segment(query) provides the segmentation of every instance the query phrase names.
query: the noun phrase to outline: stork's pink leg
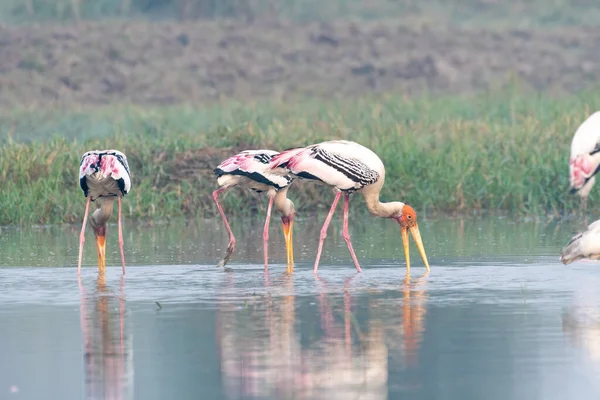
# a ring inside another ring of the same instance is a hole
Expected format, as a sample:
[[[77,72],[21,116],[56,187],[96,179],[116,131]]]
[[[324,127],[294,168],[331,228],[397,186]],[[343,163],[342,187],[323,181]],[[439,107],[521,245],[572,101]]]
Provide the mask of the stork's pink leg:
[[[125,353],[124,350],[124,303],[125,299],[124,288],[125,283],[124,276],[121,277],[120,286],[119,309],[119,315],[120,337],[120,352],[121,362],[120,366],[122,367],[125,363],[124,358]]]
[[[120,249],[122,264],[122,271],[124,276],[126,273],[125,261],[124,254],[124,243],[122,231],[122,204],[121,200],[122,200],[120,196],[118,196],[118,240]]]
[[[236,241],[227,219],[221,205],[218,200],[218,195],[228,189],[226,188],[221,188],[213,192],[213,198],[221,215],[229,235],[229,244],[224,259],[219,262],[217,266],[222,267],[227,264],[231,257],[234,251],[235,243]]]
[[[349,361],[351,357],[351,342],[352,344],[351,337],[352,339],[351,332],[351,299],[350,294],[348,288],[345,288],[344,293],[344,312],[345,334],[346,356]]]
[[[582,200],[582,213],[585,214],[584,219],[585,228],[589,227],[588,226],[588,217],[586,213],[587,207],[587,202],[588,198],[586,195]]]
[[[78,275],[80,275],[82,260],[83,247],[85,240],[85,231],[89,210],[89,206],[91,201],[91,197],[88,197],[87,199],[85,211],[83,221],[82,228],[80,234],[79,246],[78,269]]]
[[[349,207],[349,201],[350,195],[345,193],[344,207],[343,214],[343,226],[342,235],[346,243],[354,263],[357,270],[357,272],[361,272],[361,269],[353,248],[351,241],[348,227]]]
[[[264,260],[264,267],[266,271],[268,268],[268,241],[269,233],[268,233],[273,202],[274,202],[274,196],[270,196],[267,213],[266,219],[263,232],[263,238]]]
[[[316,273],[318,269],[318,266],[321,255],[324,242],[327,235],[327,230],[333,216],[336,207],[342,194],[341,192],[338,192],[335,197],[328,215],[323,226],[322,226],[320,234],[320,239],[316,259],[313,272]]]

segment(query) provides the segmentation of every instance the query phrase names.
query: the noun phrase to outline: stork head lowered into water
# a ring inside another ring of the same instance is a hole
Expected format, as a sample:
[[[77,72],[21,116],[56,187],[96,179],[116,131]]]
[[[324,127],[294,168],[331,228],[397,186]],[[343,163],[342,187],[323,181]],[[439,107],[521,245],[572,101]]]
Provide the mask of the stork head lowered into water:
[[[84,195],[87,199],[83,223],[80,235],[78,267],[78,274],[80,274],[83,250],[83,245],[85,241],[85,229],[88,216],[90,202],[97,202],[98,208],[92,213],[91,223],[96,239],[99,272],[104,274],[106,266],[105,248],[106,242],[106,225],[112,213],[115,197],[118,201],[118,220],[119,242],[123,274],[125,274],[125,266],[123,245],[121,209],[122,209],[121,200],[131,189],[130,171],[125,154],[116,150],[95,150],[84,153],[80,162],[79,175],[79,182]]]

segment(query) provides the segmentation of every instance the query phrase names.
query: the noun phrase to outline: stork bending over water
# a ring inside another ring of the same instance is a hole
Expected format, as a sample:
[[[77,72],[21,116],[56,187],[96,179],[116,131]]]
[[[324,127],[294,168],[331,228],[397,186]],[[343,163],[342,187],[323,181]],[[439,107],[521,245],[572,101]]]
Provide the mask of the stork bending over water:
[[[587,198],[595,182],[595,175],[600,169],[600,112],[595,112],[579,126],[574,135],[571,146],[571,153],[569,163],[570,181],[571,193],[576,193],[583,198],[582,210],[585,211],[587,206]]]
[[[122,152],[115,150],[87,151],[82,157],[79,172],[80,185],[87,199],[83,223],[80,235],[78,266],[78,274],[80,274],[86,225],[91,200],[99,203],[98,207],[91,216],[91,223],[96,239],[99,272],[104,274],[106,266],[105,248],[106,238],[106,225],[112,213],[115,197],[118,202],[118,240],[120,249],[123,275],[126,271],[123,246],[122,223],[122,209],[121,200],[131,189],[130,172],[126,157]]]
[[[596,260],[600,260],[600,219],[590,224],[586,230],[573,236],[561,252],[560,261],[566,265],[582,259]]]
[[[289,271],[293,266],[292,228],[295,211],[294,203],[286,197],[290,185],[293,181],[292,177],[286,174],[275,174],[269,167],[269,163],[274,155],[279,153],[271,150],[247,150],[233,156],[221,162],[214,171],[220,188],[213,192],[213,198],[222,217],[229,236],[229,242],[225,257],[218,265],[223,266],[229,261],[234,251],[236,241],[221,205],[218,200],[219,194],[235,186],[247,188],[259,193],[266,192],[269,197],[269,201],[263,233],[264,264],[266,269],[268,265],[268,231],[270,223],[271,212],[273,204],[281,214],[284,235],[287,253],[287,266]]]
[[[396,220],[400,225],[406,260],[406,268],[410,273],[410,265],[408,231],[411,232],[428,271],[429,266],[417,223],[416,213],[412,207],[401,202],[383,203],[379,201],[379,194],[384,183],[385,169],[381,159],[369,149],[355,142],[340,140],[333,140],[311,145],[307,147],[287,150],[273,157],[270,163],[271,169],[282,168],[298,177],[316,181],[331,186],[336,194],[330,210],[320,233],[320,239],[313,272],[317,272],[324,241],[327,235],[327,230],[340,197],[344,194],[343,229],[342,234],[358,272],[362,271],[352,246],[348,228],[348,215],[350,195],[355,192],[361,193],[371,214],[382,217]]]

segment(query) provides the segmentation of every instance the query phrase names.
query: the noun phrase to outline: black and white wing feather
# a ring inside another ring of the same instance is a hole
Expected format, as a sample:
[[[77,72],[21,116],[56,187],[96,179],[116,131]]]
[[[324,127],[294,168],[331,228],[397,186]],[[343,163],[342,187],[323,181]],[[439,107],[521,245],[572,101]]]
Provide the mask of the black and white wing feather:
[[[385,172],[383,164],[377,155],[369,149],[355,142],[338,140],[319,143],[303,148],[286,150],[273,158],[271,164],[272,168],[283,168],[301,178],[321,181],[340,190],[350,192],[359,190],[380,180]]]
[[[79,178],[80,186],[86,197],[91,194],[94,201],[97,197],[108,196],[125,196],[131,189],[131,179],[129,166],[125,154],[117,150],[95,150],[86,152],[82,157],[79,170]]]

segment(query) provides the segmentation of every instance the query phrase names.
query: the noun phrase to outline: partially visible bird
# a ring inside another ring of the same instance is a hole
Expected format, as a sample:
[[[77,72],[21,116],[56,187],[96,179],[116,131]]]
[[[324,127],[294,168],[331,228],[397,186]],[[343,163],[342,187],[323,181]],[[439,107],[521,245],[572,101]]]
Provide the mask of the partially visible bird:
[[[96,150],[86,152],[82,157],[79,170],[79,178],[80,186],[87,199],[83,223],[80,235],[78,269],[80,275],[86,224],[91,200],[98,203],[98,207],[91,216],[91,223],[96,239],[99,272],[103,274],[106,268],[105,246],[106,242],[106,225],[112,214],[115,197],[118,202],[118,240],[120,248],[123,274],[126,274],[123,244],[122,225],[122,207],[121,200],[131,189],[130,171],[125,154],[116,150]]]
[[[583,259],[597,260],[600,259],[600,220],[597,220],[588,226],[586,230],[575,235],[561,251],[560,261],[566,265],[578,260]]]
[[[582,210],[585,211],[587,206],[587,198],[595,182],[595,175],[600,169],[600,112],[595,112],[580,125],[575,134],[572,140],[569,167],[570,193],[576,193],[583,198]]]
[[[275,171],[282,169],[289,172],[298,177],[319,182],[331,186],[336,194],[329,213],[321,230],[318,250],[313,270],[317,271],[324,241],[327,235],[327,230],[340,197],[344,194],[343,230],[342,234],[358,272],[362,271],[352,246],[348,229],[348,221],[349,199],[352,193],[358,192],[363,195],[369,212],[373,215],[396,220],[400,225],[406,260],[406,268],[410,272],[410,259],[409,254],[408,231],[411,232],[428,271],[429,266],[417,223],[416,213],[412,207],[401,202],[382,203],[379,199],[379,195],[384,183],[385,169],[382,161],[373,151],[357,143],[343,140],[332,140],[308,146],[304,148],[289,149],[273,157],[269,165]]]
[[[214,170],[219,188],[213,192],[213,198],[222,217],[229,236],[229,242],[225,257],[219,262],[218,266],[224,266],[230,259],[234,251],[236,240],[228,222],[218,198],[219,194],[233,187],[238,186],[252,190],[258,193],[266,192],[269,198],[266,220],[263,231],[264,264],[266,269],[268,265],[268,233],[273,203],[281,215],[287,254],[287,263],[288,271],[292,270],[294,265],[293,256],[292,231],[295,212],[294,203],[287,196],[287,192],[294,178],[287,174],[275,174],[270,170],[269,163],[274,155],[279,153],[271,150],[245,150],[223,161]]]

